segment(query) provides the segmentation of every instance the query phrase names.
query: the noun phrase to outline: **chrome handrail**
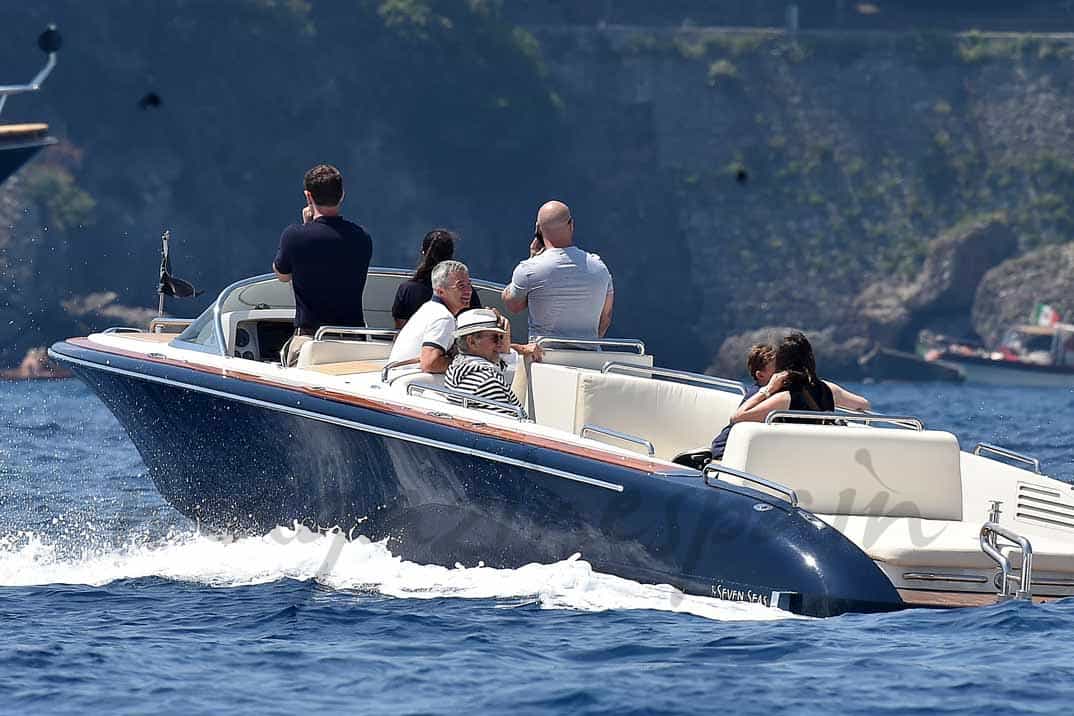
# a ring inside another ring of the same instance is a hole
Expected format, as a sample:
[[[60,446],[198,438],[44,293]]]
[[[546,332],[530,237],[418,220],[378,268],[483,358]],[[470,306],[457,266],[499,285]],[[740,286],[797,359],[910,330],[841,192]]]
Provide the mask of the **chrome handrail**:
[[[408,365],[416,365],[420,362],[420,358],[411,358],[387,363],[381,370],[381,382],[388,383],[388,376],[391,370],[400,367]]]
[[[459,400],[464,408],[469,408],[470,403],[476,403],[495,408],[511,411],[516,419],[520,421],[526,421],[525,412],[522,408],[503,402],[485,398],[443,387],[417,384],[409,384],[407,388],[407,396],[413,395],[417,391],[423,392],[428,391]]]
[[[549,344],[562,344],[570,346],[580,346],[586,348],[634,348],[638,355],[645,355],[645,346],[642,341],[633,339],[578,339],[547,336],[538,339],[535,343],[539,346],[544,347]]]
[[[818,422],[835,420],[867,424],[878,423],[885,423],[916,431],[924,431],[924,423],[918,418],[911,416],[896,416],[876,414],[863,414],[790,410],[777,410],[770,413],[765,420],[765,424],[773,424],[788,419],[803,420]]]
[[[321,341],[326,334],[331,334],[341,336],[393,337],[398,335],[399,331],[394,329],[383,329],[363,327],[337,326],[322,326],[315,331],[314,341]]]
[[[643,438],[611,429],[603,426],[588,424],[584,424],[579,434],[581,438],[585,438],[587,433],[594,433],[617,439],[638,445],[646,449],[649,457],[655,457],[655,447],[652,442]]]
[[[143,333],[143,330],[135,327],[119,326],[113,326],[102,331],[102,334],[110,334],[133,333]]]
[[[1030,541],[1024,537],[992,521],[984,523],[979,534],[980,549],[989,557],[998,564],[1002,574],[1002,580],[998,597],[1002,600],[1014,599],[1027,600],[1032,599],[1032,565],[1033,553]],[[1020,575],[1017,579],[1019,585],[1017,591],[1012,595],[1010,591],[1010,583],[1016,579],[1009,559],[992,543],[997,535],[1005,538],[1018,546],[1022,553],[1023,559]]]
[[[731,475],[748,482],[765,487],[786,497],[792,509],[798,508],[799,500],[795,490],[780,483],[743,471],[728,467],[716,462],[711,462],[702,470],[703,480],[706,485],[710,485],[709,481],[710,473],[718,480],[718,475],[722,473]]]
[[[981,456],[987,459],[993,459],[981,454],[987,452],[1013,460],[1031,465],[1036,474],[1042,474],[1040,468],[1040,459],[1029,456],[993,444],[982,442],[978,442],[973,451],[974,456]]]
[[[647,373],[664,377],[669,377],[724,389],[728,392],[737,392],[741,395],[746,395],[746,388],[738,381],[673,369],[657,367],[649,367],[616,361],[608,361],[602,368],[602,374],[612,374]]]
[[[165,333],[166,331],[156,329],[160,328],[181,328],[180,333],[196,319],[175,318],[165,317],[156,317],[149,322],[148,333]]]

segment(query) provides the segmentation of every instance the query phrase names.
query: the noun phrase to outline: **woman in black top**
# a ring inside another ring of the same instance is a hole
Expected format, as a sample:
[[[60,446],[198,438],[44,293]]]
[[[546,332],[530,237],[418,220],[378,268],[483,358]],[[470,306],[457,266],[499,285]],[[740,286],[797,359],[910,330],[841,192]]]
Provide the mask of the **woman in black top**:
[[[438,263],[454,258],[454,246],[457,236],[447,229],[437,228],[427,233],[422,241],[421,258],[413,276],[399,286],[392,308],[392,314],[397,329],[401,329],[421,306],[432,298],[433,292],[431,281],[432,270]],[[470,308],[481,308],[481,303],[476,290],[471,293]]]
[[[743,403],[732,417],[731,422],[763,422],[771,412],[778,410],[802,410],[820,412],[833,412],[836,406],[857,410],[868,410],[870,405],[868,400],[845,389],[833,382],[822,380],[817,376],[813,349],[803,333],[795,332],[784,338],[776,349],[775,366],[776,372],[767,384]]]

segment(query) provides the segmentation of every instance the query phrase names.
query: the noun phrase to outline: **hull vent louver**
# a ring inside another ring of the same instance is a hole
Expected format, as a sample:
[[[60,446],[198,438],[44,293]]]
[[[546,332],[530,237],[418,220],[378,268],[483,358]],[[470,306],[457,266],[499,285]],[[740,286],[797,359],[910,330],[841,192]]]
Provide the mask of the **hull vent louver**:
[[[1016,518],[1030,522],[1060,528],[1074,530],[1074,494],[1032,484],[1019,483]]]

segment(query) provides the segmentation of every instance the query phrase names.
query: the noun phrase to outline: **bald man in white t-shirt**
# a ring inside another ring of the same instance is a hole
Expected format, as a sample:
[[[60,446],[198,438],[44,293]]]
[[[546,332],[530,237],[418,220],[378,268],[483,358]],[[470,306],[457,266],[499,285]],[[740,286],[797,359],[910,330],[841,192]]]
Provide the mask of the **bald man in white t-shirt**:
[[[568,206],[558,201],[550,201],[541,206],[537,216],[535,237],[530,248],[530,258],[519,263],[502,295],[506,307],[514,313],[528,308],[529,322],[529,339],[533,341],[541,337],[559,337],[583,339],[596,339],[605,336],[611,322],[614,294],[611,274],[599,256],[583,250],[573,245],[574,221]]]

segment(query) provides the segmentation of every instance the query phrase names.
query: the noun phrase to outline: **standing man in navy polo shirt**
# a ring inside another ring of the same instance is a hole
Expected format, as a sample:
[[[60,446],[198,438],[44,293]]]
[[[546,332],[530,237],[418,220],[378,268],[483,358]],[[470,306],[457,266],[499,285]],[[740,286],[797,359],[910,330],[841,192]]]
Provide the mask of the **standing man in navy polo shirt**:
[[[344,196],[342,175],[336,167],[322,164],[311,168],[304,176],[304,192],[307,204],[302,211],[303,224],[288,226],[282,233],[273,268],[278,280],[292,283],[296,304],[295,335],[284,347],[281,357],[285,365],[295,365],[301,345],[312,338],[318,328],[325,325],[365,326],[362,299],[372,252],[372,239],[362,227],[343,218],[340,214],[340,206]]]

